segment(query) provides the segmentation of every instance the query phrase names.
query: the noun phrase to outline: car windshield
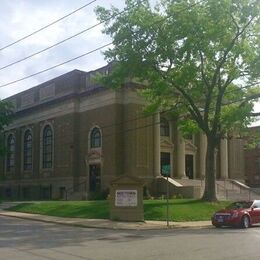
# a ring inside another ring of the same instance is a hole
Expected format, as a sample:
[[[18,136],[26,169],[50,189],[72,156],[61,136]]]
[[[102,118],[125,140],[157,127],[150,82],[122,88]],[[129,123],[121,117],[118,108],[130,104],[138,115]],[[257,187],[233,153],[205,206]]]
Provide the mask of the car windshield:
[[[252,204],[251,200],[250,202],[245,202],[241,201],[243,202],[235,202],[226,207],[228,209],[239,209],[250,208]]]

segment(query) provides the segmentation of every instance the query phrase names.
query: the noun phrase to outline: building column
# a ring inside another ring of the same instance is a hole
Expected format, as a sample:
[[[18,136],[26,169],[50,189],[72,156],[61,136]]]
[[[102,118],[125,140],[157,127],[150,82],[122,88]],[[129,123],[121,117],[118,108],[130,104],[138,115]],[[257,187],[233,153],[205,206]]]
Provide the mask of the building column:
[[[199,174],[198,178],[199,176],[202,180],[205,176],[206,170],[206,159],[207,145],[207,141],[206,136],[205,134],[201,132],[199,135],[199,168],[198,167]]]
[[[228,147],[227,140],[226,138],[222,138],[220,142],[220,154],[219,152],[220,160],[220,175],[221,179],[225,179],[228,178]]]
[[[185,167],[185,141],[183,137],[182,136],[181,132],[177,129],[177,124],[175,127],[175,138],[174,147],[175,147],[174,151],[176,155],[175,158],[175,163],[177,167],[175,167],[175,168],[177,172],[177,177],[180,178],[186,178]]]
[[[159,112],[155,114],[153,119],[154,123],[154,138],[153,136],[154,142],[154,177],[159,176],[161,175],[160,170],[160,134],[160,114]]]

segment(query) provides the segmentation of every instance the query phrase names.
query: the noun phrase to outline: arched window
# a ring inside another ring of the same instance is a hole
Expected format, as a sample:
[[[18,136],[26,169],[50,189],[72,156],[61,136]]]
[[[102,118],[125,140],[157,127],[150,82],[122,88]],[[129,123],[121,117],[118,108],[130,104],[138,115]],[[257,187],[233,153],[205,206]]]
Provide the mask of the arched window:
[[[32,170],[32,135],[30,130],[27,130],[24,135],[24,166],[24,170]]]
[[[170,136],[169,129],[170,131],[169,127],[169,123],[166,119],[162,118],[160,122],[160,134],[161,136],[165,136],[169,137]]]
[[[48,125],[44,127],[43,133],[43,137],[42,156],[42,168],[45,169],[52,168],[53,164],[53,133],[51,127]]]
[[[90,136],[90,147],[92,148],[96,148],[101,147],[101,133],[99,128],[96,127],[94,128],[93,129]]]
[[[13,135],[14,134],[12,134],[8,136],[7,143],[7,149],[6,166],[6,170],[8,171],[12,171],[14,169],[15,159],[15,139]]]

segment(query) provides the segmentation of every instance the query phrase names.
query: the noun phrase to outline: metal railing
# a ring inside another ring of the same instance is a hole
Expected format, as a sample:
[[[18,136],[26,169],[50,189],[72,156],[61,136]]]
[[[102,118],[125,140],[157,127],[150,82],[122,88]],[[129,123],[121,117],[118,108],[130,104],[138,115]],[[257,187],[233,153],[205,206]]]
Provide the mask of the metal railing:
[[[66,201],[68,200],[68,196],[69,194],[73,194],[74,190],[84,184],[84,190],[87,191],[87,180],[86,180],[82,182],[81,182],[74,186],[70,188],[66,189],[65,190],[65,197]]]

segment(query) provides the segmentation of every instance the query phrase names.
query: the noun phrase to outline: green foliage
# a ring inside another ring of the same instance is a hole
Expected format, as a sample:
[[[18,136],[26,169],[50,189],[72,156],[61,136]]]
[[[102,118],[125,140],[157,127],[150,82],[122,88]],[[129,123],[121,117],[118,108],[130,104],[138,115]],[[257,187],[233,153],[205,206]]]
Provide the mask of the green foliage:
[[[179,123],[179,127],[182,133],[184,138],[188,138],[192,133],[198,133],[199,131],[198,126],[194,120],[187,119],[185,120],[181,120]]]
[[[191,122],[201,129],[208,135],[216,136],[217,141],[224,134],[235,127],[247,125],[251,120],[251,114],[253,107],[251,100],[256,100],[260,97],[259,90],[260,63],[259,38],[260,1],[256,0],[223,0],[219,1],[211,0],[199,1],[182,0],[178,1],[162,0],[154,7],[150,5],[149,1],[127,0],[126,5],[126,11],[118,16],[119,10],[115,8],[108,10],[98,6],[96,11],[98,18],[102,21],[107,20],[104,32],[113,38],[114,47],[104,53],[107,60],[113,63],[113,70],[111,74],[102,78],[102,83],[114,88],[120,88],[124,83],[126,79],[134,79],[140,82],[147,82],[141,92],[149,102],[147,111],[153,111],[161,107],[162,111],[170,108],[182,116],[182,121],[191,121],[187,123],[182,123],[182,129],[190,128]],[[107,19],[112,16],[116,16],[112,21]],[[252,93],[258,91],[258,96]],[[193,130],[197,127],[193,126]]]
[[[256,128],[247,129],[243,131],[242,130],[241,136],[242,134],[245,140],[246,140],[245,147],[248,149],[259,149],[260,147],[260,127],[254,127]]]

